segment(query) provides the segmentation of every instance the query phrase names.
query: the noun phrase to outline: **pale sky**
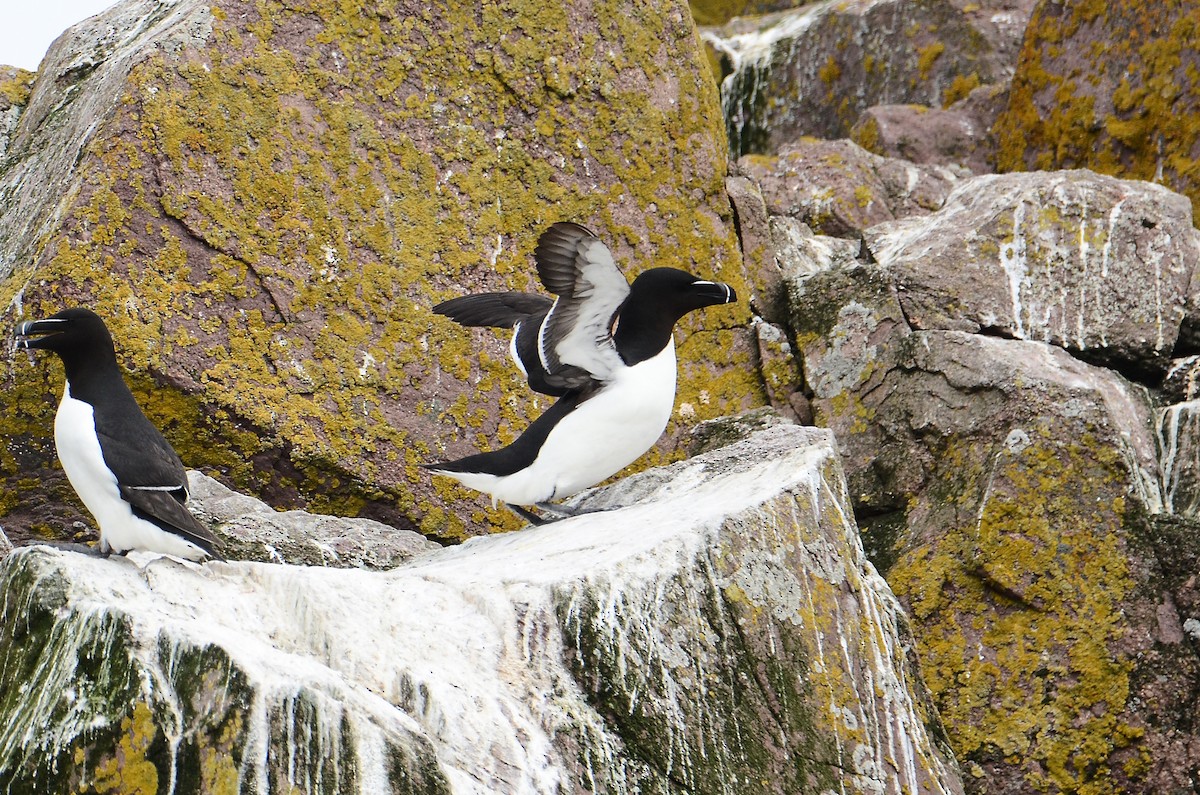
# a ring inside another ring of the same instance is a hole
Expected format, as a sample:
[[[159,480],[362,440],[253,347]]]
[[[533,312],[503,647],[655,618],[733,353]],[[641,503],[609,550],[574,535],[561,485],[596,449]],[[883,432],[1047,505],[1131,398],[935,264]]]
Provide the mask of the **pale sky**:
[[[116,0],[8,0],[0,14],[0,64],[20,67],[31,71],[36,70],[51,42],[68,27],[115,4]]]

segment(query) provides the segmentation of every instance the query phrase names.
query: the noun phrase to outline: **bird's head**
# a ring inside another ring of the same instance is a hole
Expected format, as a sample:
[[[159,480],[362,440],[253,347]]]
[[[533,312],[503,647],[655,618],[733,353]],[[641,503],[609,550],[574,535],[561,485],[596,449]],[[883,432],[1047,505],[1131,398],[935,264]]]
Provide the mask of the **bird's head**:
[[[16,348],[49,350],[59,354],[65,362],[80,356],[112,354],[114,348],[112,338],[104,322],[96,313],[84,308],[70,308],[59,312],[49,318],[21,322],[15,328]]]
[[[735,290],[727,284],[702,279],[679,269],[662,267],[648,270],[636,277],[631,288],[631,293],[640,293],[652,297],[662,310],[678,319],[687,313],[704,307],[735,302],[737,298]]]

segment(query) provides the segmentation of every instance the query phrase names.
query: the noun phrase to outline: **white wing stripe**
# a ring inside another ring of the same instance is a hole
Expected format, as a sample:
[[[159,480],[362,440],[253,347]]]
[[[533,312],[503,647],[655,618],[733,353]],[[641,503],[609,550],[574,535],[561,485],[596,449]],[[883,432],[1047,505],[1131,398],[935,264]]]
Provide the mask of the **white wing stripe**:
[[[544,369],[548,372],[553,372],[554,370],[547,358],[545,336],[554,313],[558,306],[558,300],[557,298],[540,326],[538,334],[537,346],[539,359]]]
[[[521,372],[523,377],[528,378],[528,373],[525,366],[520,357],[518,352],[517,343],[521,328],[522,323],[518,321],[514,327],[512,336],[509,347],[510,355]]]

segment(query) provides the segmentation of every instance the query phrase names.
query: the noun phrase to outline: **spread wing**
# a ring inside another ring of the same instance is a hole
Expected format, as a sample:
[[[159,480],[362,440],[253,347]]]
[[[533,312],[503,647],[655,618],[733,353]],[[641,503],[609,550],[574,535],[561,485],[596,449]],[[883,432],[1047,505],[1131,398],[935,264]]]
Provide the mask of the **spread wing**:
[[[510,347],[511,356],[533,390],[547,395],[562,396],[568,391],[561,383],[551,384],[546,381],[547,374],[538,352],[538,332],[547,313],[555,302],[546,296],[516,292],[469,295],[444,301],[433,307],[434,312],[448,317],[461,325],[478,327],[482,326],[513,329]]]
[[[607,380],[613,371],[623,364],[612,340],[612,320],[629,293],[629,284],[617,267],[607,246],[585,227],[570,222],[560,222],[552,225],[539,239],[535,252],[538,274],[543,283],[557,298],[538,331],[538,352],[547,375],[546,383],[570,389],[586,388],[595,382]]]
[[[202,548],[214,557],[218,557],[213,548],[217,540],[210,530],[187,510],[185,505],[188,495],[185,469],[177,454],[161,434],[143,418],[143,422],[124,422],[121,434],[106,433],[98,427],[106,464],[117,477],[121,495],[131,506],[138,516],[182,537]]]
[[[509,292],[487,293],[463,296],[442,302],[433,307],[434,312],[448,317],[460,325],[472,327],[485,327],[512,328],[529,316],[543,314],[551,308],[553,301],[545,296],[514,291]]]

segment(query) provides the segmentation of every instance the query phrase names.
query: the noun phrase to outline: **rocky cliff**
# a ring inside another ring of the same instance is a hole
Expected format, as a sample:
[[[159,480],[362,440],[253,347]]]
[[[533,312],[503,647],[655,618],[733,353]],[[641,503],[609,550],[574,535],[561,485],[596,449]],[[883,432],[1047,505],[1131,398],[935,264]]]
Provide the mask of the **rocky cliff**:
[[[185,565],[169,560],[106,560],[40,547],[22,549],[4,559],[0,678],[7,720],[0,734],[0,783],[7,792],[80,792],[533,793],[962,792],[913,660],[906,622],[888,588],[862,553],[832,437],[827,431],[780,425],[718,451],[622,481],[583,503],[605,511],[417,556],[385,572],[242,562]]]
[[[916,74],[908,91],[853,114],[852,142],[799,137],[785,125],[737,160],[730,184],[745,255],[774,298],[765,314],[802,368],[788,383],[781,375],[768,393],[772,403],[835,431],[867,551],[911,614],[922,668],[971,792],[1183,792],[1196,780],[1197,605],[1195,316],[1200,243],[1189,200],[1169,187],[1190,190],[1171,168],[1180,138],[1167,123],[1136,154],[1164,164],[1158,172],[1125,169],[1132,157],[1108,157],[1090,133],[1119,130],[1079,97],[1128,97],[1167,83],[1186,93],[1188,82],[1174,79],[1189,59],[1120,72],[1130,85],[1112,88],[1106,69],[1076,81],[1100,30],[1125,30],[1118,38],[1147,53],[1164,51],[1190,12],[1168,2],[1155,12],[1049,1],[1033,7],[1020,56],[1009,67],[959,101],[943,95],[932,108]],[[775,73],[791,78],[842,57],[842,47],[820,45],[820,29],[837,23],[837,7],[816,5],[762,19],[752,37],[741,22],[704,33],[718,50],[753,54],[760,71],[749,95],[741,88],[754,72],[734,69],[722,87],[730,114],[748,98],[780,115],[792,106]],[[1089,164],[1109,172],[1154,178],[1161,185],[1082,170],[992,174],[993,165],[1017,168],[1014,151],[1025,151],[1027,165]],[[848,106],[826,91],[818,68],[793,90],[827,100],[815,113],[834,118]],[[1031,101],[1046,120],[1062,111],[1079,114],[1078,126],[1027,123]],[[1121,111],[1150,122],[1151,106]],[[820,134],[819,121],[810,112],[806,131]]]
[[[472,14],[384,5],[373,15],[325,4],[124,4],[103,25],[62,41],[39,74],[9,73],[0,88],[11,319],[63,299],[97,299],[123,323],[124,359],[147,404],[194,466],[268,500],[270,508],[197,475],[201,511],[246,562],[191,568],[153,560],[143,569],[38,549],[7,558],[5,706],[20,732],[4,736],[5,769],[109,791],[123,769],[162,792],[184,779],[244,788],[367,791],[388,776],[395,791],[1179,793],[1200,781],[1200,532],[1200,246],[1188,184],[1189,8],[1183,3],[994,2],[822,2],[700,31],[722,84],[712,86],[686,10],[670,4],[501,8]],[[536,409],[503,363],[502,341],[441,327],[422,307],[471,285],[526,287],[528,248],[548,209],[576,212],[605,231],[634,270],[662,257],[733,280],[748,299],[731,323],[682,329],[683,388],[671,440],[650,461],[680,454],[689,424],[763,402],[773,408],[698,429],[692,447],[711,450],[753,427],[796,419],[832,433],[776,428],[748,445],[638,476],[587,499],[634,507],[443,551],[370,519],[453,538],[512,523],[460,492],[434,491],[410,467],[441,442],[456,451],[506,438]],[[71,528],[71,497],[20,472],[48,473],[49,369],[10,358],[0,463],[11,487],[0,494],[8,528]],[[272,511],[305,503],[356,519]],[[33,751],[33,720],[57,727]],[[1099,39],[1121,42],[1105,63]]]

